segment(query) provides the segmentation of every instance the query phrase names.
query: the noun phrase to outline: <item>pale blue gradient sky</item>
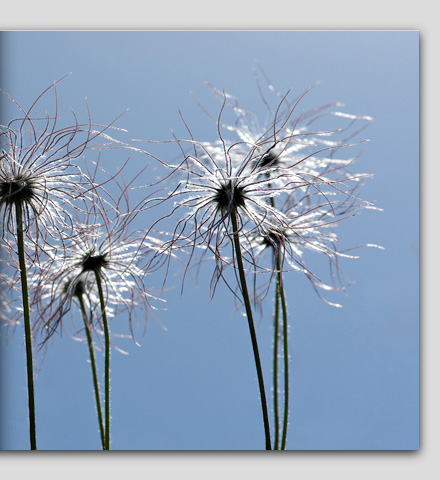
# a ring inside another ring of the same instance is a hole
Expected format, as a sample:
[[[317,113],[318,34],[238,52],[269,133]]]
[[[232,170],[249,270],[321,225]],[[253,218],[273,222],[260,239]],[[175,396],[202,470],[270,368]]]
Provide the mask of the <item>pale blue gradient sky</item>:
[[[344,246],[375,242],[387,250],[363,249],[359,260],[347,262],[343,268],[356,283],[339,299],[344,308],[336,310],[319,301],[306,280],[296,275],[289,276],[287,287],[291,327],[290,334],[292,395],[288,450],[418,449],[418,278],[419,173],[418,150],[418,32],[6,32],[2,37],[3,89],[27,107],[48,84],[70,72],[74,73],[59,86],[60,102],[84,116],[84,97],[87,97],[94,120],[105,124],[129,107],[118,125],[128,130],[127,138],[167,139],[172,128],[184,135],[177,108],[181,109],[195,136],[202,140],[215,140],[217,131],[192,100],[189,91],[215,110],[216,104],[204,83],[205,79],[239,98],[242,105],[258,114],[265,115],[251,69],[257,59],[281,92],[293,87],[298,93],[320,80],[307,99],[309,107],[336,101],[345,102],[347,112],[373,116],[374,122],[364,134],[372,141],[362,146],[357,171],[376,174],[364,187],[363,198],[376,201],[383,213],[367,211],[337,228]],[[126,356],[112,352],[112,449],[261,449],[264,445],[257,385],[246,321],[235,313],[231,295],[222,286],[210,304],[208,283],[211,268],[204,268],[198,287],[188,283],[182,299],[177,288],[164,293],[168,310],[157,315],[167,328],[166,332],[152,318],[140,349],[127,339],[119,345],[130,353]],[[37,429],[39,449],[100,449],[86,346],[62,336],[48,352],[36,382]],[[28,449],[24,355],[21,332],[17,331],[12,345],[2,346],[5,365],[2,371],[1,426],[1,449]],[[272,333],[270,319],[265,318],[258,328],[265,374],[270,389]]]

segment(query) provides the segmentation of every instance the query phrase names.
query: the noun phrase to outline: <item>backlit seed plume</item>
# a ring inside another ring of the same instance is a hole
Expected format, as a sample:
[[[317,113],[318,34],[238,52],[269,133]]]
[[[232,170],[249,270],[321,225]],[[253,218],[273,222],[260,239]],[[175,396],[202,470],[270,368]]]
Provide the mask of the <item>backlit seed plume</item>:
[[[276,273],[273,255],[264,261],[263,253],[268,250],[282,253],[282,271],[295,270],[304,273],[320,296],[319,290],[341,290],[351,283],[340,268],[340,258],[356,258],[340,248],[336,228],[341,221],[358,214],[362,209],[375,209],[372,203],[362,200],[359,195],[364,179],[372,175],[354,174],[351,170],[358,157],[348,156],[349,148],[363,142],[355,141],[359,133],[371,123],[371,117],[344,113],[340,110],[343,105],[337,102],[302,112],[301,103],[310,89],[291,101],[289,92],[283,95],[273,87],[264,73],[269,92],[263,93],[258,75],[257,83],[261,99],[268,112],[267,120],[260,126],[256,115],[242,108],[236,98],[209,85],[214,95],[222,101],[222,115],[216,118],[220,138],[213,142],[203,142],[204,156],[219,158],[228,154],[232,172],[240,172],[249,191],[261,191],[260,212],[264,212],[259,223],[254,221],[255,216],[244,215],[241,236],[248,273]],[[307,269],[304,257],[313,252],[318,253],[328,258],[330,281],[323,281],[320,275]],[[262,293],[255,293],[256,297],[264,297],[270,285],[268,280],[262,287]],[[266,97],[268,93],[276,96],[276,107],[272,108]],[[222,137],[224,132],[230,132],[227,140]],[[315,128],[320,124],[325,125],[326,129]],[[233,117],[228,121],[226,113]]]
[[[244,256],[246,260],[248,273],[260,272],[259,254],[252,239],[265,238],[272,232],[293,232],[296,252],[305,247],[323,252],[329,257],[335,258],[335,253],[323,239],[334,242],[333,234],[327,238],[328,230],[327,226],[340,220],[343,214],[350,215],[357,209],[372,206],[358,197],[358,190],[366,174],[352,174],[349,168],[356,158],[336,159],[335,153],[357,145],[362,142],[350,143],[332,138],[345,132],[344,140],[351,138],[350,124],[334,130],[311,130],[310,125],[323,115],[324,108],[308,114],[308,122],[302,124],[303,118],[298,106],[303,96],[290,103],[287,95],[282,96],[271,118],[262,130],[252,134],[246,123],[247,116],[234,103],[232,111],[238,118],[236,123],[227,123],[223,118],[224,113],[231,104],[231,97],[223,92],[223,102],[216,123],[218,139],[212,142],[199,142],[194,139],[193,133],[184,121],[190,138],[185,140],[175,138],[173,142],[179,145],[183,158],[180,163],[169,164],[161,163],[171,170],[169,177],[181,179],[166,199],[175,201],[171,214],[177,216],[173,238],[169,242],[170,249],[183,248],[190,249],[189,263],[197,258],[196,251],[202,251],[202,257],[210,251],[214,256],[216,263],[213,285],[222,277],[224,267],[236,265],[230,249],[233,232],[230,213],[237,213],[239,234],[243,237]],[[309,275],[314,286],[327,287],[305,268],[298,256],[289,267],[300,270]],[[233,131],[239,138],[225,138]],[[349,121],[352,127],[360,117]],[[321,232],[317,230],[319,224],[324,228]],[[288,210],[280,207],[289,204]],[[331,115],[337,119],[342,115]]]
[[[119,184],[114,177],[111,182],[120,191],[116,196],[111,195],[103,189],[95,186],[98,194],[82,199],[81,211],[75,215],[73,234],[64,240],[63,248],[52,259],[42,266],[38,276],[40,280],[34,294],[34,300],[38,307],[39,319],[36,328],[46,340],[62,327],[64,318],[81,294],[96,328],[100,326],[101,312],[96,276],[98,274],[101,280],[106,304],[107,316],[113,316],[122,311],[127,312],[130,330],[134,338],[132,322],[136,310],[143,314],[146,322],[148,313],[157,308],[149,302],[152,300],[163,301],[151,293],[155,290],[154,286],[148,284],[152,272],[160,268],[164,260],[162,254],[162,241],[147,235],[145,230],[131,230],[131,224],[141,211],[137,208],[130,205],[128,195],[128,186]],[[105,182],[106,188],[110,186],[109,182]]]

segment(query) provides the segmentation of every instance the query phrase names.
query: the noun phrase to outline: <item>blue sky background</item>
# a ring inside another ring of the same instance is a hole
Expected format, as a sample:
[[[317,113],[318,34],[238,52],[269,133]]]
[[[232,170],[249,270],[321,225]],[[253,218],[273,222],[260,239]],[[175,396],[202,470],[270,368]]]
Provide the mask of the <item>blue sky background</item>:
[[[373,116],[375,122],[363,133],[372,141],[361,146],[357,171],[376,174],[364,187],[362,197],[374,201],[384,212],[367,211],[337,227],[343,246],[375,242],[387,250],[362,249],[360,259],[346,262],[343,268],[356,283],[339,300],[344,308],[335,310],[319,300],[304,277],[292,274],[286,279],[290,317],[291,386],[291,412],[287,448],[293,450],[380,450],[418,449],[418,308],[419,171],[418,154],[418,32],[309,32],[8,32],[2,34],[2,88],[27,107],[44,88],[70,71],[74,73],[59,85],[59,101],[85,119],[84,96],[88,101],[94,122],[109,123],[126,108],[130,109],[117,124],[128,130],[127,138],[168,139],[172,128],[185,135],[177,110],[181,109],[196,138],[208,141],[217,139],[216,128],[191,99],[190,90],[215,113],[219,106],[204,83],[205,79],[239,98],[240,104],[263,117],[265,113],[251,69],[257,59],[280,92],[292,87],[299,93],[318,80],[322,82],[305,99],[304,108],[336,101],[345,102],[347,112]],[[152,318],[140,348],[127,339],[117,343],[130,354],[112,353],[112,448],[118,450],[249,450],[265,448],[256,376],[246,320],[235,313],[231,294],[223,287],[209,303],[209,281],[212,268],[205,266],[197,286],[189,283],[180,299],[178,275],[170,281],[178,287],[163,293],[168,309],[158,315],[166,331]],[[52,344],[36,381],[38,449],[100,449],[86,345],[62,336]],[[2,346],[0,423],[1,449],[28,449],[28,433],[24,352],[21,332],[17,331],[12,344]],[[270,392],[272,330],[269,306],[257,331],[266,381]],[[124,152],[105,156],[113,167],[127,158]],[[123,317],[112,320],[112,330],[119,332],[126,330]],[[2,106],[5,117],[15,111],[6,103]]]

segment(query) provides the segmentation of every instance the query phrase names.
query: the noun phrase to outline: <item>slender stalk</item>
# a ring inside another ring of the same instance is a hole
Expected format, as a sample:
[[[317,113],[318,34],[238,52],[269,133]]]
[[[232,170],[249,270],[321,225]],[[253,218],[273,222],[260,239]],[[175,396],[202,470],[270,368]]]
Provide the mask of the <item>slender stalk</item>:
[[[275,328],[278,333],[279,315],[279,303],[281,299],[281,304],[283,320],[283,346],[284,368],[284,405],[283,428],[281,444],[281,450],[285,450],[288,424],[289,404],[289,367],[288,344],[288,327],[287,308],[281,270],[281,252],[279,248],[275,258],[276,272],[277,270],[276,287]],[[278,396],[275,389],[278,385],[278,374],[277,370],[278,364],[277,358],[278,354],[278,342],[275,342],[274,347],[274,409],[277,416],[278,410]],[[275,209],[275,200],[271,196],[270,201],[271,206]],[[278,422],[276,422],[276,437],[277,439],[279,427]],[[275,449],[278,449],[278,442]]]
[[[273,370],[273,390],[274,412],[274,425],[275,436],[274,443],[274,450],[279,450],[279,428],[280,430],[279,421],[278,398],[278,359],[279,333],[279,309],[280,299],[279,288],[278,275],[277,278],[275,300],[274,327],[274,347]]]
[[[288,329],[287,308],[283,283],[282,279],[281,272],[279,273],[280,296],[281,302],[283,321],[283,343],[284,365],[284,414],[283,429],[281,445],[281,450],[285,450],[286,441],[287,435],[288,421],[289,407],[289,366],[288,343]]]
[[[110,340],[105,301],[102,286],[101,278],[98,270],[95,270],[95,275],[97,283],[99,294],[103,323],[105,342],[105,423],[104,446],[103,450],[110,450]]]
[[[92,339],[91,330],[88,321],[82,293],[77,295],[80,306],[85,326],[86,331],[90,357],[92,373],[94,389],[97,412],[100,431],[101,442],[104,450],[105,448],[105,443],[104,426],[102,414],[102,410],[100,398],[99,385]]]
[[[22,208],[18,201],[15,206],[16,210],[17,236],[17,242],[21,279],[25,337],[28,392],[29,426],[31,450],[37,450],[36,441],[35,403],[34,396],[33,366],[32,337],[30,317],[29,299],[25,258]]]
[[[233,230],[234,244],[240,281],[242,294],[245,306],[251,338],[259,385],[263,418],[265,434],[265,446],[266,450],[271,450],[270,430],[263,376],[257,342],[251,307],[249,297],[245,276],[241,252],[236,211],[232,210],[231,215],[231,219]]]

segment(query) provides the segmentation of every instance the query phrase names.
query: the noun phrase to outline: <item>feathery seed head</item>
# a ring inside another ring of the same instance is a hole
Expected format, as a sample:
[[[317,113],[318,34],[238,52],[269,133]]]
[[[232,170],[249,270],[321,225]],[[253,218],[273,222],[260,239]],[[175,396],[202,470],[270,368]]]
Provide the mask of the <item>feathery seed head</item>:
[[[182,116],[184,124],[190,136],[189,140],[175,139],[167,143],[177,143],[185,159],[179,165],[161,164],[173,172],[165,178],[172,178],[172,174],[179,173],[184,180],[164,200],[174,199],[172,214],[179,214],[172,239],[168,243],[169,249],[190,248],[189,263],[195,258],[194,251],[200,247],[202,260],[208,252],[213,253],[216,264],[213,285],[222,277],[224,268],[228,266],[236,267],[234,255],[230,255],[230,242],[235,234],[232,227],[231,213],[235,213],[248,273],[274,272],[273,254],[268,268],[262,262],[262,253],[269,247],[283,256],[281,268],[303,272],[315,288],[338,289],[323,282],[305,267],[303,252],[313,251],[323,253],[329,261],[332,278],[340,276],[339,258],[347,256],[336,249],[337,237],[333,230],[337,223],[364,208],[373,208],[371,203],[359,198],[358,193],[363,179],[371,175],[353,174],[349,169],[356,159],[335,155],[363,142],[351,141],[373,120],[369,117],[347,114],[333,110],[343,105],[335,103],[297,113],[298,106],[310,89],[293,100],[289,99],[290,91],[282,95],[268,82],[269,91],[277,96],[277,107],[272,110],[259,85],[260,95],[269,112],[268,121],[260,128],[256,116],[239,106],[238,100],[230,95],[211,86],[212,90],[222,103],[219,115],[215,118],[202,108],[216,123],[218,138],[215,142],[197,142]],[[231,112],[234,118],[229,122],[222,118]],[[226,138],[224,132],[231,133],[237,138]],[[315,128],[322,121],[327,128]]]
[[[118,194],[110,193],[101,186],[99,196],[81,198],[82,206],[75,214],[75,221],[73,225],[73,234],[64,240],[63,248],[43,265],[37,275],[38,279],[34,295],[39,314],[39,320],[36,327],[44,336],[43,343],[57,331],[65,316],[71,309],[74,301],[82,300],[96,323],[101,323],[99,289],[96,278],[99,277],[105,299],[107,316],[113,316],[122,310],[127,313],[131,333],[134,339],[132,327],[132,317],[138,308],[142,311],[147,321],[147,314],[154,308],[149,302],[153,300],[163,301],[149,292],[153,289],[144,285],[147,276],[162,265],[162,242],[150,236],[144,230],[131,230],[131,223],[141,211],[129,204],[128,187],[122,182],[116,181],[116,177],[112,177],[110,181],[104,182],[107,187],[114,186]],[[96,189],[100,186],[92,175],[93,183]]]

